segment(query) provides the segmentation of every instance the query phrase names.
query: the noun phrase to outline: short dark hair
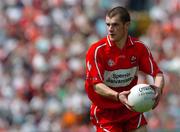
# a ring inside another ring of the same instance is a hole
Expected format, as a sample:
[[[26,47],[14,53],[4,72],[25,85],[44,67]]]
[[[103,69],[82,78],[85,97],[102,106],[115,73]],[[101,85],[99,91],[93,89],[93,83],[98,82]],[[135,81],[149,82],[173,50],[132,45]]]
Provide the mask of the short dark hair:
[[[130,22],[130,15],[126,8],[119,6],[117,7],[115,7],[108,11],[106,15],[107,16],[111,18],[115,16],[115,15],[119,15],[120,19],[123,23]]]

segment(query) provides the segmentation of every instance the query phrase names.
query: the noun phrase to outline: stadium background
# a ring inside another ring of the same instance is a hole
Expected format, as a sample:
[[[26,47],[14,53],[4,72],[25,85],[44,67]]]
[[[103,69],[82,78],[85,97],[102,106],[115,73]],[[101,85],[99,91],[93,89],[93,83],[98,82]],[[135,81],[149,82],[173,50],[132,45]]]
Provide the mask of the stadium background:
[[[84,91],[85,66],[84,62],[86,52],[91,43],[106,35],[106,30],[104,21],[104,17],[107,10],[117,5],[127,6],[130,11],[132,19],[131,27],[129,31],[131,35],[138,37],[146,43],[152,51],[153,55],[165,74],[166,83],[162,99],[158,107],[153,111],[146,113],[149,123],[148,128],[149,132],[176,132],[180,131],[180,41],[180,0],[0,0],[0,132],[95,132],[89,121],[89,117],[88,112],[90,103]],[[139,83],[149,80],[140,75]]]

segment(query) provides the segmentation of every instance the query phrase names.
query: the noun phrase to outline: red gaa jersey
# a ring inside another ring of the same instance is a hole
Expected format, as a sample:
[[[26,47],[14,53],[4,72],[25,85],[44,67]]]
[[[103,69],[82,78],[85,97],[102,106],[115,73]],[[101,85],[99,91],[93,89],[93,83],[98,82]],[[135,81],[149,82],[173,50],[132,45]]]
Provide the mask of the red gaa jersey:
[[[86,58],[86,79],[85,86],[88,96],[92,102],[94,104],[102,108],[119,108],[123,106],[120,102],[114,101],[104,97],[98,94],[94,91],[94,84],[100,83],[104,83],[112,89],[118,92],[131,89],[133,86],[137,84],[137,80],[138,78],[137,73],[139,70],[154,77],[156,74],[161,72],[158,67],[153,58],[150,52],[146,46],[141,42],[137,39],[129,36],[128,37],[127,41],[123,49],[118,48],[112,41],[111,42],[108,36],[104,38],[91,46],[87,53]]]

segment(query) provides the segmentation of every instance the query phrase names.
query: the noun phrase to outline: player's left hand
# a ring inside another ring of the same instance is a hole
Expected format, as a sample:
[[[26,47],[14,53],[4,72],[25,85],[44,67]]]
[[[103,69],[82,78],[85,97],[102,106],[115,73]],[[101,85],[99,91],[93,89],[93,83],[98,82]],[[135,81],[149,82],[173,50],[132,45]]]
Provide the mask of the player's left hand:
[[[155,98],[154,96],[155,103],[153,107],[153,109],[156,108],[156,107],[158,104],[160,100],[162,93],[162,92],[161,88],[158,87],[154,85],[149,85],[154,89],[155,93]]]

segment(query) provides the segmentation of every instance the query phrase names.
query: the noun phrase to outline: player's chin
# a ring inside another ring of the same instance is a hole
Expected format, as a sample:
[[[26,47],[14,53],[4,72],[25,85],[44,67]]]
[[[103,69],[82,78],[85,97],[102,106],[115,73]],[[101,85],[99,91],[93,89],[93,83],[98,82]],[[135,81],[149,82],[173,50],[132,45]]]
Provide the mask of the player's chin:
[[[114,35],[110,35],[110,39],[111,41],[115,41],[116,39]]]

